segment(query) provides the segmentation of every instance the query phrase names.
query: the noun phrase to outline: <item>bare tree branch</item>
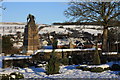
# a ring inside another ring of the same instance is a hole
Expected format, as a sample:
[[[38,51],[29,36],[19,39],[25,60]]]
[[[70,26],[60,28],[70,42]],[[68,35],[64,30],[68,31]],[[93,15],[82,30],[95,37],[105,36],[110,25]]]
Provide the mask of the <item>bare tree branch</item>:
[[[99,0],[95,2],[73,2],[69,3],[69,7],[68,8],[65,12],[65,16],[66,16],[72,20],[79,22],[97,22],[101,23],[102,26],[104,26],[103,33],[103,50],[107,50],[104,48],[107,48],[107,41],[108,37],[107,39],[108,31],[108,26],[111,25],[110,22],[115,20],[116,21],[120,21],[120,19],[117,17],[120,16],[120,12],[118,8],[120,7],[120,2],[114,2],[114,0],[113,0],[110,2],[103,2],[100,0]]]

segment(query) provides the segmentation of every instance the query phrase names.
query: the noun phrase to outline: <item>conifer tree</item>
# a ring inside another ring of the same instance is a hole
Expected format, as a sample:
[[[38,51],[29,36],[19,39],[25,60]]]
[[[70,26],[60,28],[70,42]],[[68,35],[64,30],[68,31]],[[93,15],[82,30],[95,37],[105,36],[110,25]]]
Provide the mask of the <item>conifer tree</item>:
[[[57,42],[54,38],[52,42],[53,50],[51,54],[50,59],[46,68],[47,73],[48,75],[51,74],[55,74],[59,73],[59,62],[56,56],[55,51],[57,44]]]

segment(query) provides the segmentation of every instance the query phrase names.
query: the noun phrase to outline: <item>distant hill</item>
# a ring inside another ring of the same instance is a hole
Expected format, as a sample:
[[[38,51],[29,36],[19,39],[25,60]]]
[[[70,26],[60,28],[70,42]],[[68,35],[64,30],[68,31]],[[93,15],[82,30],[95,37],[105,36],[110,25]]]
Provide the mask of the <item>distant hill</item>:
[[[27,23],[17,22],[0,22],[0,24],[5,24],[16,25],[25,25]]]
[[[97,26],[102,25],[98,22],[80,22],[82,23],[78,22],[66,22],[62,23],[53,23],[53,25],[99,25]],[[120,21],[111,21],[109,25],[110,26],[120,26]]]
[[[28,23],[24,22],[0,22],[0,24],[4,24],[11,25],[26,25]],[[36,25],[41,25],[45,26],[47,24],[38,24]]]

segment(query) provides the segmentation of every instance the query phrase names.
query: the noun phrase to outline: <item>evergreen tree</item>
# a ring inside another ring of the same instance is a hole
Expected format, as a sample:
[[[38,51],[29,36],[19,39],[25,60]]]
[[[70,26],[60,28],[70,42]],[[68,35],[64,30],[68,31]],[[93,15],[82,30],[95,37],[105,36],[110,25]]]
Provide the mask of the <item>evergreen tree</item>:
[[[9,53],[13,46],[13,42],[10,40],[10,36],[2,36],[2,52],[7,53]]]
[[[13,41],[9,40],[12,38],[9,36],[2,36],[2,52],[6,54],[18,54],[19,53],[19,49],[18,49],[15,47],[13,47]]]
[[[53,50],[51,54],[50,59],[46,68],[47,74],[55,74],[59,73],[59,62],[56,56],[55,51],[57,44],[57,42],[54,38],[53,40],[53,44],[52,42],[53,48]]]

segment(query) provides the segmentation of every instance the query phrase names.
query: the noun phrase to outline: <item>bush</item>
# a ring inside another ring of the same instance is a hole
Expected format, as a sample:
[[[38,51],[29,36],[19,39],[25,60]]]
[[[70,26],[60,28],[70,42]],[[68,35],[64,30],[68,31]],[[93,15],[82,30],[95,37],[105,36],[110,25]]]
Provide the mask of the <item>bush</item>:
[[[1,80],[9,80],[9,78],[10,76],[6,74],[2,74],[0,77],[1,77]]]
[[[19,79],[23,79],[24,77],[24,75],[19,72],[14,72],[9,75],[7,74],[2,74],[0,75],[1,79],[2,80],[7,80],[16,79],[14,80]]]
[[[55,74],[59,73],[59,64],[60,66],[59,61],[56,56],[54,52],[54,50],[53,50],[50,60],[49,60],[47,65],[46,66],[46,72],[48,75],[51,74]]]
[[[47,66],[46,69],[48,75],[51,74],[55,74],[59,73],[59,64],[58,60],[54,59],[56,58],[51,58],[46,66]]]
[[[93,72],[103,72],[105,70],[103,68],[99,67],[94,67],[93,69],[92,67],[90,71]]]
[[[90,71],[90,68],[83,66],[77,66],[76,69],[80,69],[84,71]]]
[[[113,64],[110,69],[110,70],[115,71],[120,71],[120,66],[117,64]]]
[[[57,45],[58,41],[54,38],[50,41],[52,42],[53,50],[50,56],[50,60],[49,60],[47,65],[46,66],[46,72],[48,75],[51,74],[55,74],[59,73],[59,64],[60,66],[59,61],[56,56],[55,50],[57,47]]]
[[[88,71],[95,72],[102,72],[106,70],[109,70],[109,66],[108,68],[104,68],[104,69],[100,67],[89,68],[85,66],[77,66],[76,69],[80,69],[84,71]]]
[[[110,68],[108,67],[106,68],[103,69],[105,70],[110,70]]]
[[[91,69],[92,68],[84,67],[83,66],[83,71],[90,71]]]
[[[59,62],[62,63],[64,65],[68,65],[69,63],[69,62],[68,58],[64,58]]]
[[[10,74],[10,79],[23,79],[24,77],[24,75],[19,72],[14,72]]]

